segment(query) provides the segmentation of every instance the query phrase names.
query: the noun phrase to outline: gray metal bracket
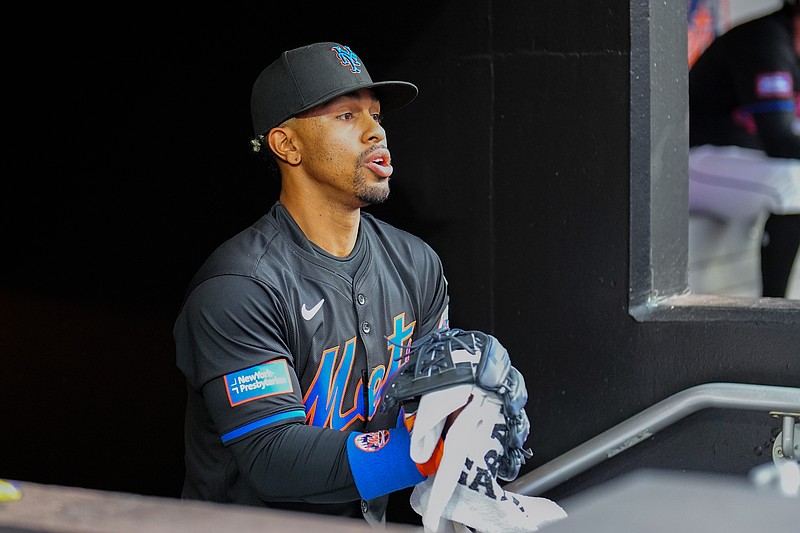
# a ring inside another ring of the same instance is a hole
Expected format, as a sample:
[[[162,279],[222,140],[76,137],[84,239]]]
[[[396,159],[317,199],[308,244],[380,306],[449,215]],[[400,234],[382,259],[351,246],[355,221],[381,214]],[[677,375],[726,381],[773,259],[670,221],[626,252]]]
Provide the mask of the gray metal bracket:
[[[776,439],[773,448],[773,459],[776,465],[784,461],[793,461],[800,462],[800,438],[797,437],[800,432],[800,425],[796,424],[795,420],[800,418],[800,412],[784,412],[774,411],[769,414],[775,417],[780,417],[782,420],[782,430]]]

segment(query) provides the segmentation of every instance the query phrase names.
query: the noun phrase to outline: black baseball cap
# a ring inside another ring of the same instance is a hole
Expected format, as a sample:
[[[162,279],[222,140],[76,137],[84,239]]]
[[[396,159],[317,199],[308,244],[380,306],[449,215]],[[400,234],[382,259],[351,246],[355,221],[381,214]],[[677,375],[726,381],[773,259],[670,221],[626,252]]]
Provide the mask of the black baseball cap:
[[[320,42],[283,52],[279,58],[263,70],[254,83],[251,96],[251,114],[255,134],[263,134],[295,115],[348,93],[361,89],[373,89],[381,102],[381,112],[396,110],[408,104],[417,96],[418,90],[414,84],[402,81],[391,81],[373,82],[363,62],[349,47],[333,42]]]

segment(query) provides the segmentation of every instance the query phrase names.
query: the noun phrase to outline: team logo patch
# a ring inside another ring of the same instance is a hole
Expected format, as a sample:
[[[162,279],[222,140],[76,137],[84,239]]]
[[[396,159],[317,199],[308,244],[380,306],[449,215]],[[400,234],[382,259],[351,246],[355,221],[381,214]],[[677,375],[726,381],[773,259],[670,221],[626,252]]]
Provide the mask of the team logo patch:
[[[375,452],[383,448],[389,442],[390,435],[388,430],[382,430],[380,431],[360,434],[356,436],[354,442],[357,448],[366,452]]]
[[[342,66],[349,67],[351,73],[360,73],[362,64],[360,58],[347,46],[333,46],[331,49],[336,55]]]
[[[236,406],[250,401],[269,396],[293,392],[293,386],[289,374],[287,361],[280,359],[255,366],[224,376],[226,389],[231,406]]]
[[[792,78],[789,72],[782,71],[780,72],[773,72],[760,74],[756,78],[756,95],[760,98],[793,98],[793,83]]]

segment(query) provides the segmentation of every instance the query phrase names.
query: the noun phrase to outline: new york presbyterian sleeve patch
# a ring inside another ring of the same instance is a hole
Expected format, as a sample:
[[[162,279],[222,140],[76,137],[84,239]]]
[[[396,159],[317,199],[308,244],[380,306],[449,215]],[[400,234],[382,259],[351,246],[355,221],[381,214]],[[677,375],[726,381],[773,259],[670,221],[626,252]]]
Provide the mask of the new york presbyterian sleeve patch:
[[[279,359],[244,369],[224,376],[227,395],[232,407],[264,397],[293,392],[293,387],[288,368],[287,362],[283,359]]]

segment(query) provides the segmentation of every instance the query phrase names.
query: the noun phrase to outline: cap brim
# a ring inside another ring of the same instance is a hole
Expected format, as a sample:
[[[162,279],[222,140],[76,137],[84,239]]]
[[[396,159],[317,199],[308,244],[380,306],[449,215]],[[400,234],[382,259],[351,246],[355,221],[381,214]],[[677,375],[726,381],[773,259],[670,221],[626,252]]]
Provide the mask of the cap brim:
[[[375,91],[381,103],[381,109],[384,113],[399,109],[407,105],[413,101],[418,94],[418,89],[413,83],[398,81],[386,81],[382,82],[377,82],[368,87]]]
[[[386,113],[397,110],[407,105],[413,101],[418,94],[418,90],[417,86],[409,82],[397,81],[382,81],[342,89],[326,95],[322,98],[305,106],[297,111],[292,117],[344,95],[363,89],[370,89],[375,92],[381,104],[381,112]]]

